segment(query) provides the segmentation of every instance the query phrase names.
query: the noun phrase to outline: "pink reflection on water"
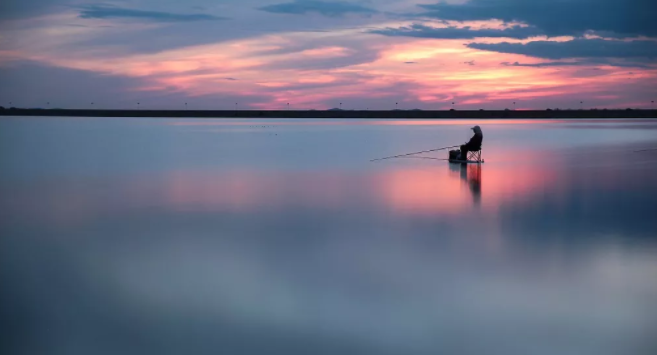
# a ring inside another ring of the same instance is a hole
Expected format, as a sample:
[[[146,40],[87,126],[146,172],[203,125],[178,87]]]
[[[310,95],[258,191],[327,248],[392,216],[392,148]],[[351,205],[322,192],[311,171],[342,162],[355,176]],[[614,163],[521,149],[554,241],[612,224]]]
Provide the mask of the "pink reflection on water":
[[[229,210],[234,211],[267,210],[275,210],[285,206],[310,206],[332,208],[338,207],[342,200],[348,196],[351,185],[346,181],[345,177],[328,173],[324,174],[310,173],[298,175],[278,174],[264,174],[259,172],[237,171],[226,173],[177,171],[164,176],[158,183],[157,197],[163,204],[174,208],[213,211]]]
[[[544,187],[551,179],[552,174],[530,167],[511,171],[507,168],[489,164],[478,165],[474,164],[465,165],[449,163],[449,167],[437,166],[431,169],[394,171],[378,177],[382,183],[379,189],[375,194],[382,197],[385,204],[396,210],[432,214],[446,214],[453,215],[465,213],[477,207],[490,212],[494,211],[505,200],[511,200],[530,196]]]
[[[89,223],[101,218],[110,218],[127,213],[143,213],[156,210],[177,213],[220,213],[225,212],[248,213],[292,213],[296,210],[316,210],[335,213],[390,213],[398,215],[439,215],[455,217],[477,210],[493,215],[504,201],[526,200],[544,192],[549,185],[559,185],[553,174],[531,166],[510,168],[501,164],[487,163],[483,165],[458,165],[432,161],[427,164],[404,164],[383,170],[345,173],[327,172],[194,171],[175,171],[163,174],[80,181],[61,180],[34,185],[26,184],[10,193],[8,201],[21,201],[9,206],[8,210],[23,218],[43,221],[64,227]]]

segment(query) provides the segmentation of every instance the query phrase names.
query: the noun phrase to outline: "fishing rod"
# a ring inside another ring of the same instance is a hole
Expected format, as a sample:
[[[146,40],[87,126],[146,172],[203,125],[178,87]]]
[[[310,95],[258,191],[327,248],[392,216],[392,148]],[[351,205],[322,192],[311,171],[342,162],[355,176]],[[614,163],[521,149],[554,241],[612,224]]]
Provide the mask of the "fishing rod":
[[[428,150],[417,152],[387,157],[374,159],[370,160],[370,162],[394,158],[402,157],[419,154],[424,153],[437,151],[452,148],[459,147],[461,146],[450,146],[448,147],[438,148],[436,149]]]
[[[426,157],[422,157],[408,156],[406,157],[402,157],[405,158],[424,159],[439,160],[444,161],[442,160],[447,161],[451,159],[446,158],[440,158]]]
[[[637,152],[652,151],[657,150],[657,148],[652,148],[651,149],[647,149],[637,150],[633,152]]]

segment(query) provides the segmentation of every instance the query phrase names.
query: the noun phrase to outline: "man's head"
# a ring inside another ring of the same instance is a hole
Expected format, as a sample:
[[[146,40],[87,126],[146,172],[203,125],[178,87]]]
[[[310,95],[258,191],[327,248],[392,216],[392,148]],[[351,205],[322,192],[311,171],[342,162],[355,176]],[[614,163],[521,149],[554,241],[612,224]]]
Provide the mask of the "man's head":
[[[481,128],[478,125],[471,128],[476,134],[482,134]]]

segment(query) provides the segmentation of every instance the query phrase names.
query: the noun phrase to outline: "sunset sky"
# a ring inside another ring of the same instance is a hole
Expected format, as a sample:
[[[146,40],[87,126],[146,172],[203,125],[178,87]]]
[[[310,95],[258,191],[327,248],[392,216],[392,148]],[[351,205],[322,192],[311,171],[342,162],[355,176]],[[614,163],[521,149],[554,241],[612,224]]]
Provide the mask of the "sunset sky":
[[[344,109],[450,109],[453,101],[455,109],[638,108],[650,108],[657,97],[657,6],[653,0],[406,0],[332,1],[310,0],[133,0],[97,2],[72,0],[3,0],[0,4],[0,105],[22,107],[182,109],[286,109],[326,109],[340,106]]]

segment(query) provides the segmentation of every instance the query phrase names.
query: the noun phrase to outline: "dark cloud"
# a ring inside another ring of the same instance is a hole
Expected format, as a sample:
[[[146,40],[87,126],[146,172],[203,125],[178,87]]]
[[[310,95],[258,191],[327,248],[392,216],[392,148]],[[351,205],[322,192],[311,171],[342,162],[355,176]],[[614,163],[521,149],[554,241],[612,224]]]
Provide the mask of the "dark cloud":
[[[135,108],[135,103],[140,102],[142,108],[175,109],[183,108],[186,101],[192,107],[199,109],[222,109],[234,107],[234,102],[247,105],[270,102],[270,97],[266,94],[241,94],[237,92],[230,94],[189,95],[176,88],[143,91],[141,88],[152,85],[155,76],[141,77],[132,77],[116,75],[107,75],[81,70],[60,68],[27,61],[21,61],[8,66],[0,66],[0,97],[3,101],[0,105],[7,106],[10,100],[15,107],[45,107],[48,101],[51,107],[66,108]]]
[[[475,61],[473,60],[469,60],[471,61],[466,61],[462,63],[468,65],[470,66],[474,66],[475,65]]]
[[[543,32],[534,27],[513,26],[505,29],[491,29],[487,28],[481,29],[473,29],[469,26],[463,27],[449,26],[451,27],[438,28],[427,26],[420,24],[412,24],[411,26],[395,28],[387,28],[379,30],[373,30],[368,32],[389,36],[399,36],[423,38],[448,39],[472,39],[480,37],[507,38],[524,39],[545,34]]]
[[[408,62],[404,62],[404,64],[415,64],[418,62],[410,61],[406,61]]]
[[[645,63],[633,61],[615,61],[607,59],[602,59],[594,58],[596,59],[591,59],[572,61],[563,61],[545,62],[533,63],[505,62],[499,63],[504,66],[515,67],[527,67],[538,68],[578,66],[598,66],[603,65],[607,66],[641,68],[650,68]],[[594,67],[589,70],[599,70],[599,68]]]
[[[535,63],[505,62],[499,63],[503,66],[514,67],[530,67],[537,68],[560,67],[572,67],[576,66],[585,67],[594,67],[590,70],[599,70],[594,66],[608,66],[619,67],[636,68],[649,69],[653,68],[650,61],[635,59],[631,60],[623,59],[593,58],[589,58],[585,59],[581,59],[574,61],[565,61],[543,62]]]
[[[9,98],[19,107],[34,107],[45,106],[45,102],[51,102],[53,107],[61,107],[88,108],[91,102],[99,103],[110,101],[114,104],[118,103],[130,96],[130,92],[136,90],[146,82],[141,78],[103,75],[86,71],[53,67],[40,64],[33,62],[25,61],[13,63],[9,66],[0,67],[0,75],[3,79],[0,85],[0,97]]]
[[[117,48],[123,53],[157,53],[172,49],[210,44],[216,44],[227,41],[238,40],[253,36],[254,32],[242,31],[234,28],[234,21],[197,21],[195,22],[169,22],[164,26],[148,26],[144,28],[125,31],[103,31],[92,37],[82,38],[75,42],[74,48],[81,48],[85,50],[96,49],[100,52],[112,47],[110,55],[114,55]],[[121,26],[119,24],[115,24],[111,27]],[[97,24],[91,26],[97,28]]]
[[[165,12],[129,9],[105,5],[86,5],[81,7],[79,17],[84,18],[95,18],[102,19],[113,18],[134,19],[147,20],[161,22],[188,22],[203,21],[220,20],[225,18],[215,16],[206,14],[181,14]]]
[[[238,79],[230,77],[226,77],[226,78],[223,79],[226,80],[231,81],[235,81]]]
[[[520,63],[516,61],[512,63],[506,62],[499,63],[504,66],[523,67],[537,67],[535,68],[548,67],[569,66],[582,65],[581,62],[565,62],[561,61],[557,62],[551,62],[529,63]],[[585,63],[588,64],[590,63]]]
[[[442,3],[418,6],[426,10],[418,16],[428,18],[436,18],[444,20],[464,21],[497,19],[507,22],[522,22],[538,28],[550,36],[570,35],[579,36],[588,31],[598,31],[613,34],[619,37],[628,36],[657,36],[657,27],[654,23],[655,4],[653,0],[571,0],[567,1],[549,0],[471,0],[463,4]]]
[[[657,42],[646,40],[624,41],[597,39],[576,39],[564,42],[546,41],[535,41],[524,44],[522,43],[510,43],[506,42],[498,43],[472,43],[465,45],[469,48],[496,52],[518,54],[547,59],[584,58],[641,58],[652,59],[657,58]]]
[[[349,14],[371,15],[378,11],[360,5],[344,2],[335,2],[308,0],[309,1],[300,0],[296,0],[292,2],[270,5],[259,8],[260,10],[273,13],[294,14],[318,13],[325,16],[334,17],[343,16]]]
[[[52,12],[54,8],[61,7],[62,0],[2,0],[0,3],[0,19],[12,19],[45,14]]]

